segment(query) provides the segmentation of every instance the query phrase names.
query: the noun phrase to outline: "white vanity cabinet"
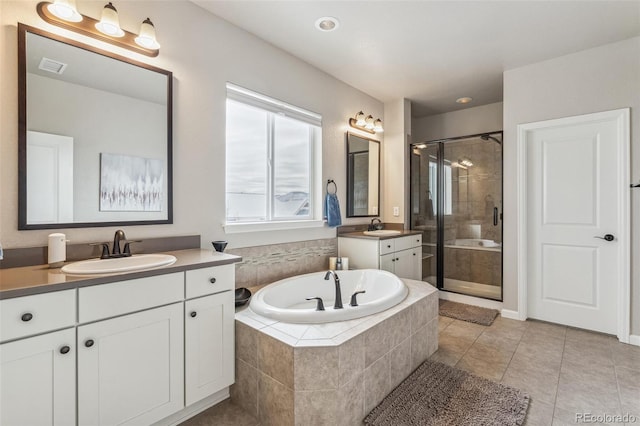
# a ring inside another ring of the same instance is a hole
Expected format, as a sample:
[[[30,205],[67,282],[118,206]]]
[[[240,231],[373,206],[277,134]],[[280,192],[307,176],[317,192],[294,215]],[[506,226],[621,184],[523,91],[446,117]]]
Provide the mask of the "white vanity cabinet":
[[[178,411],[183,408],[183,336],[182,303],[176,303],[171,305],[123,316],[78,327],[78,424],[83,425],[141,425],[154,423]]]
[[[166,417],[182,409],[184,400],[183,315],[184,273],[176,273],[81,288],[78,291],[80,324],[77,333],[78,361],[78,421],[80,425],[131,425],[150,424]]]
[[[338,242],[339,257],[349,257],[349,264],[351,269],[380,269],[389,271],[402,278],[421,280],[422,234],[411,235],[385,239],[369,238],[339,237]]]
[[[76,369],[75,328],[63,330],[7,343],[0,344],[0,425],[28,426],[51,425],[76,425],[76,396],[75,392]]]
[[[193,298],[185,301],[185,397],[187,405],[194,403],[234,383],[234,327],[235,301],[233,289],[235,285],[235,267],[231,265],[188,271],[186,275],[186,295]]]
[[[227,397],[225,389],[234,382],[234,307],[235,265],[226,264],[149,277],[119,281],[42,294],[0,300],[0,384],[0,425],[22,426],[59,425],[127,425],[174,424]]]
[[[76,416],[75,384],[76,380],[75,317],[75,307],[76,303],[75,290],[66,290],[39,295],[28,296],[0,301],[0,359],[0,425],[32,426],[43,425],[75,425]]]

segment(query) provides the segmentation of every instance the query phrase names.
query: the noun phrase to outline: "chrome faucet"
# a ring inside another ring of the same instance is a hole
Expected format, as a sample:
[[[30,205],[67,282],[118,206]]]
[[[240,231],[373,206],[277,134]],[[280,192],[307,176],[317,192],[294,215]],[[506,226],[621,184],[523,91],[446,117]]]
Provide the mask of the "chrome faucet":
[[[332,270],[328,270],[330,271],[327,271],[324,278],[325,280],[329,280],[329,276],[333,276],[335,284],[335,298],[334,309],[343,309],[343,307],[341,293],[340,281],[338,275]]]

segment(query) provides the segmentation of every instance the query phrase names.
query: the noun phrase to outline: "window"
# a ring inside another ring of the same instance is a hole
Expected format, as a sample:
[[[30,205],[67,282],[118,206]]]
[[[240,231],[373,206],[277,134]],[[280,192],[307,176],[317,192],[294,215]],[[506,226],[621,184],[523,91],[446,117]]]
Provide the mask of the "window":
[[[321,203],[318,198],[321,194],[317,187],[319,180],[317,176],[321,169],[321,116],[233,85],[228,84],[226,110],[226,225],[249,223],[264,223],[319,220],[321,213]]]
[[[452,215],[452,169],[449,161],[445,159],[444,172],[444,215]],[[429,190],[433,198],[433,208],[437,210],[437,198],[439,193],[437,189],[437,163],[435,157],[430,156],[429,167]]]

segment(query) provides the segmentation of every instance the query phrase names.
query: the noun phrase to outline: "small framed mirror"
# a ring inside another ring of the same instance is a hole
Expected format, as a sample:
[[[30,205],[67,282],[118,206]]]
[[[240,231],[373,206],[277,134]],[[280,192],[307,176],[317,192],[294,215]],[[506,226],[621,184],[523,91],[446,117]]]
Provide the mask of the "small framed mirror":
[[[362,137],[351,133],[346,133],[347,159],[347,217],[364,217],[379,216],[379,178],[380,142]]]
[[[19,23],[18,30],[19,72],[18,76],[19,98],[19,230],[158,224],[172,223],[172,73],[164,70],[117,55]]]

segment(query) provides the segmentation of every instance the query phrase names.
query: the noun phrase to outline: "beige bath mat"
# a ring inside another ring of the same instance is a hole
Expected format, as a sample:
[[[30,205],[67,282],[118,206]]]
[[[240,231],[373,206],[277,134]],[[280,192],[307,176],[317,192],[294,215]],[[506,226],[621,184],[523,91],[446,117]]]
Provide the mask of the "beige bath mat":
[[[440,299],[439,304],[439,315],[487,326],[491,325],[499,313],[498,310],[479,307]]]

